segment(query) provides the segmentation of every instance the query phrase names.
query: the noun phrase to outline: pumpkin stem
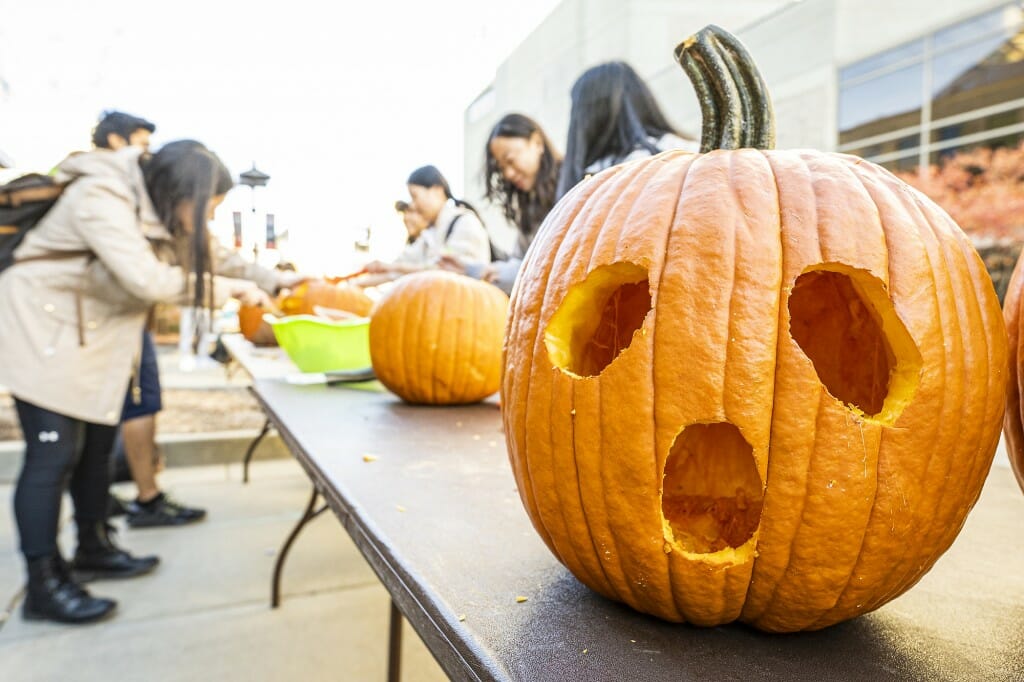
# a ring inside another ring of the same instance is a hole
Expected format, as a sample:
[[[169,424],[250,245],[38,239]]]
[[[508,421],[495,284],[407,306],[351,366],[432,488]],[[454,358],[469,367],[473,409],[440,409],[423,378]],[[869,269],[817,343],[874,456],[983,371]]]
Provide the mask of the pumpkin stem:
[[[675,56],[691,81],[697,94],[702,114],[701,153],[717,149],[735,149],[744,148],[773,149],[775,144],[775,126],[774,113],[766,84],[746,49],[735,36],[714,25],[709,25],[676,47]]]

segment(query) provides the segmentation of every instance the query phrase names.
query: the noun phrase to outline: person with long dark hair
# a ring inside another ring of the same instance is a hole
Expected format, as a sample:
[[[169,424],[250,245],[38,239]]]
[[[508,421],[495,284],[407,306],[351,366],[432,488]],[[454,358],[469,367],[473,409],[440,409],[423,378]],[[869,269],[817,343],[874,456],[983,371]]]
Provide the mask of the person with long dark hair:
[[[127,392],[112,456],[114,480],[130,478],[135,483],[137,494],[135,500],[124,500],[111,491],[109,501],[111,517],[124,515],[129,526],[136,527],[180,525],[203,519],[206,510],[184,505],[174,500],[158,487],[156,475],[161,457],[156,441],[157,414],[162,410],[162,395],[155,342],[151,331],[147,327],[143,332],[142,344],[135,379]],[[93,131],[92,137],[94,148],[115,151],[132,145],[147,152],[156,124],[137,116],[119,111],[105,111]],[[59,168],[56,172],[60,180],[67,180]]]
[[[155,346],[148,328],[143,334],[142,348],[135,376],[124,401],[119,436],[115,441],[115,472],[119,469],[117,459],[123,461],[137,489],[135,500],[122,500],[110,493],[110,515],[123,515],[131,528],[179,526],[201,520],[207,515],[204,509],[180,503],[159,487],[157,479],[159,451],[156,441],[156,415],[162,408],[162,395]],[[305,279],[305,275],[267,269],[245,259],[236,251],[227,248],[210,237],[210,264],[216,274],[252,281],[264,291],[272,295],[282,288],[293,286]],[[147,166],[150,174],[163,173],[162,167],[176,168],[184,157],[194,157],[205,149],[200,142],[184,140],[167,145]],[[128,145],[126,134],[137,119],[130,117],[121,128],[108,124],[109,115],[96,127],[108,129],[107,139],[114,151]],[[159,233],[148,235],[155,247],[170,251],[165,239]],[[223,176],[218,181],[220,190],[231,189],[230,176]]]
[[[214,277],[207,220],[233,183],[229,172],[215,155],[196,141],[170,142],[152,156],[131,145],[117,151],[101,150],[71,156],[61,164],[60,173],[72,180],[59,199],[14,252],[15,262],[0,273],[0,358],[0,381],[13,396],[27,451],[14,492],[15,519],[29,580],[22,612],[26,618],[78,623],[100,619],[113,611],[115,601],[92,596],[81,583],[92,578],[122,578],[144,574],[156,568],[157,556],[136,557],[113,543],[108,522],[109,457],[126,393],[135,373],[146,316],[153,303],[164,301],[210,307],[232,296],[256,305],[270,301],[252,282]],[[63,559],[56,540],[63,492],[72,494],[78,541],[72,562]]]
[[[427,165],[414,170],[407,179],[407,186],[411,200],[400,212],[407,213],[426,224],[407,245],[400,258],[391,262],[373,261],[366,266],[366,271],[372,275],[356,281],[361,286],[370,286],[409,273],[436,268],[443,258],[464,268],[481,267],[491,261],[491,245],[489,236],[477,211],[471,204],[454,196],[446,179],[435,166]]]
[[[485,171],[486,199],[500,206],[506,218],[517,229],[517,239],[513,250],[507,259],[496,261],[482,268],[479,274],[480,278],[495,284],[505,292],[510,293],[524,255],[542,222],[554,204],[562,158],[541,126],[534,119],[519,113],[508,113],[491,128],[485,151]]]
[[[649,87],[630,65],[621,61],[611,61],[588,68],[572,86],[570,120],[565,155],[556,194],[559,199],[585,177],[615,165],[671,149],[698,150],[696,142],[675,129],[667,120]]]

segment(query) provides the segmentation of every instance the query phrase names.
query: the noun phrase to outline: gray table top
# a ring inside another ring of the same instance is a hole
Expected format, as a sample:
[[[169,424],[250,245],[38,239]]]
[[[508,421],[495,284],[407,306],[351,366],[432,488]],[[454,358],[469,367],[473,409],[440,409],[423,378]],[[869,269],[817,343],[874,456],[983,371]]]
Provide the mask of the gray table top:
[[[282,378],[292,374],[300,374],[300,370],[291,361],[284,350],[278,346],[262,347],[256,347],[239,333],[221,335],[221,340],[231,355],[253,379],[270,378]]]
[[[979,501],[956,542],[915,588],[876,612],[813,634],[768,635],[739,624],[707,629],[661,622],[600,597],[582,585],[550,554],[533,529],[517,495],[507,456],[496,401],[456,408],[409,406],[390,394],[319,385],[299,386],[272,379],[255,379],[253,391],[287,443],[322,492],[408,620],[452,679],[577,680],[822,680],[1024,680],[1024,498],[1006,467],[994,467]]]

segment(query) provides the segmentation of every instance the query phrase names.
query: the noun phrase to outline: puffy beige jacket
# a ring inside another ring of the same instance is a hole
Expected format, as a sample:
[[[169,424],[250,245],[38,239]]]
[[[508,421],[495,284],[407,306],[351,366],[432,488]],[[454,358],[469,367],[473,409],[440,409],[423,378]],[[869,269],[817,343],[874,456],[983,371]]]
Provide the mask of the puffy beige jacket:
[[[0,273],[0,382],[17,398],[61,414],[91,422],[117,424],[140,345],[148,309],[156,302],[186,302],[189,274],[182,268],[156,258],[174,250],[156,247],[170,245],[170,236],[159,220],[146,191],[138,161],[138,149],[128,148],[114,152],[102,150],[74,155],[61,164],[59,176],[75,178],[45,217],[31,230],[15,252],[15,259],[28,259],[63,251],[89,251],[92,255],[72,258],[32,260],[15,264]],[[214,277],[214,299],[219,306],[231,294],[254,283]]]

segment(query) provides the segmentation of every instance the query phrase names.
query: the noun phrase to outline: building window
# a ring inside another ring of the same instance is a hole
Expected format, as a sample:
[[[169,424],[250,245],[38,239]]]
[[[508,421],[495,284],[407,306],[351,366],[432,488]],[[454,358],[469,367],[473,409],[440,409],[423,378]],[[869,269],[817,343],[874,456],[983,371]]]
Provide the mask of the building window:
[[[842,68],[839,74],[839,151],[858,155],[894,170],[906,170],[937,161],[957,150],[979,145],[992,146],[1015,145],[1024,139],[1024,2],[1016,1]]]

